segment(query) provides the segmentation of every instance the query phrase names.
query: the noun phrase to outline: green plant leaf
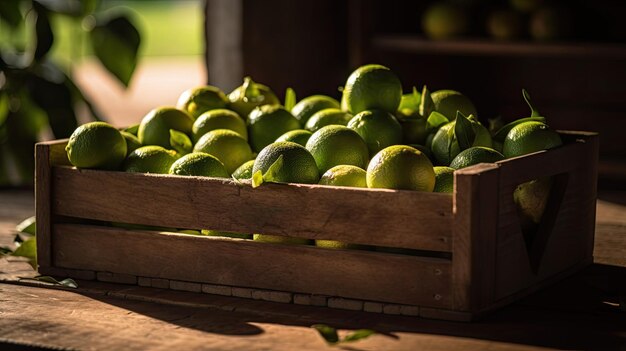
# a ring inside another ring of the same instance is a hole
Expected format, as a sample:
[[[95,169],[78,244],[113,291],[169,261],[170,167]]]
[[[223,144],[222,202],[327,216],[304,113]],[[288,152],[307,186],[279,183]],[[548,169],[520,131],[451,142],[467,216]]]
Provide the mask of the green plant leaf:
[[[0,19],[4,20],[8,24],[13,28],[15,28],[19,26],[23,19],[19,8],[21,1],[15,0],[2,0],[0,3]]]
[[[106,69],[116,77],[124,86],[128,86],[137,65],[137,55],[141,39],[138,31],[128,17],[124,15],[120,15],[109,19],[101,20],[97,20],[96,24],[90,33],[91,43],[95,54]]]
[[[252,179],[252,187],[255,188],[260,186],[264,182],[263,175],[261,170],[257,170],[252,176],[251,181]]]
[[[429,116],[427,120],[427,130],[432,130],[437,128],[449,122],[449,120],[442,114],[436,111],[432,111]]]
[[[258,103],[263,101],[265,97],[258,88],[257,84],[251,79],[252,78],[248,76],[244,78],[244,82],[242,86],[243,91],[243,95],[242,100],[245,102]]]
[[[38,276],[34,277],[20,277],[20,280],[30,280],[39,281],[52,284],[55,285],[62,286],[70,288],[78,288],[78,284],[73,279],[69,278],[64,279],[60,281],[50,276]]]
[[[351,342],[364,339],[377,333],[373,330],[369,329],[359,329],[345,336],[341,341],[342,343],[345,342]]]
[[[29,262],[34,269],[37,269],[37,257],[36,238],[34,237],[23,242],[11,255],[18,257],[25,257],[29,259]]]
[[[176,130],[172,129],[169,130],[170,136],[170,144],[175,151],[179,152],[182,156],[189,153],[193,150],[193,145],[190,139],[186,134]]]
[[[471,114],[469,118],[459,111],[457,111],[457,115],[455,125],[454,132],[459,145],[460,151],[470,148],[473,144],[476,134],[472,126],[472,121],[469,119],[473,116]]]
[[[329,344],[335,344],[339,342],[339,337],[336,329],[327,325],[321,324],[316,324],[311,326],[311,328],[315,329],[325,341]]]
[[[296,94],[294,90],[290,87],[288,87],[285,94],[285,100],[284,107],[287,111],[291,111],[296,104]]]
[[[49,18],[48,9],[37,2],[33,2],[33,8],[37,14],[35,25],[36,44],[34,58],[37,61],[41,60],[50,50],[54,41],[54,37]]]
[[[434,101],[432,99],[431,94],[426,85],[423,86],[423,87],[420,104],[419,107],[419,114],[422,116],[430,116],[431,112],[434,111],[435,107]]]
[[[534,121],[544,123],[546,123],[546,119],[543,117],[537,116],[539,117],[528,117],[519,119],[511,122],[505,125],[501,128],[494,134],[493,139],[500,142],[503,142],[510,130],[516,126],[522,123]]]
[[[136,136],[138,135],[139,124],[135,124],[135,125],[130,126],[124,129],[124,131],[125,131]]]
[[[36,235],[36,218],[37,217],[33,216],[24,220],[19,224],[16,226],[16,230],[21,233],[24,233],[32,235]]]
[[[541,116],[541,115],[538,110],[535,109],[532,105],[530,96],[526,89],[522,89],[522,94],[525,101],[531,110],[531,117],[537,117]]]
[[[280,155],[272,164],[268,169],[264,175],[263,173],[263,178],[265,182],[277,182],[277,176],[283,166],[283,155]]]

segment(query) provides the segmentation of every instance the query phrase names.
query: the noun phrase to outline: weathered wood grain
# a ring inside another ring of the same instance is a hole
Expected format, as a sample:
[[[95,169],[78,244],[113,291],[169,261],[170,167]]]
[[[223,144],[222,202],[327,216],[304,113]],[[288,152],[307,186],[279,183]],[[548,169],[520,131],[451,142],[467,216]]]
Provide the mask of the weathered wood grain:
[[[317,239],[332,239],[351,243],[439,251],[450,251],[452,208],[452,197],[447,194],[387,190],[316,186],[295,184],[264,184],[256,189],[232,181],[209,178],[82,170],[64,167],[53,167],[53,185],[54,197],[52,208],[54,214],[74,217],[190,229],[206,228],[246,233],[260,233]]]
[[[48,267],[52,265],[51,250],[51,234],[50,230],[52,222],[51,219],[51,185],[50,148],[48,144],[44,143],[37,143],[35,149],[35,162],[36,166],[35,177],[35,199],[37,232],[37,257],[38,265],[42,267]]]
[[[77,268],[127,274],[137,276],[180,280],[194,282],[323,295],[413,305],[449,308],[451,304],[450,279],[450,260],[353,250],[335,250],[306,246],[269,244],[243,240],[141,231],[131,231],[115,228],[66,224],[56,224],[53,228],[54,265],[67,268]]]

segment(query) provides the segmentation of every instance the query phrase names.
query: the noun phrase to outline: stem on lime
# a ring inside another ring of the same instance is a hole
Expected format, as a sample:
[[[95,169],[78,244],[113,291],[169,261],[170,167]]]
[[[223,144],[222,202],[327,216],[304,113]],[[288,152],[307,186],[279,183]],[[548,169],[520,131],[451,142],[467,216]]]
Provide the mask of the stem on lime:
[[[531,110],[531,117],[537,117],[541,116],[541,115],[538,110],[537,110],[533,107],[531,103],[531,99],[529,94],[526,89],[522,89],[523,98]]]

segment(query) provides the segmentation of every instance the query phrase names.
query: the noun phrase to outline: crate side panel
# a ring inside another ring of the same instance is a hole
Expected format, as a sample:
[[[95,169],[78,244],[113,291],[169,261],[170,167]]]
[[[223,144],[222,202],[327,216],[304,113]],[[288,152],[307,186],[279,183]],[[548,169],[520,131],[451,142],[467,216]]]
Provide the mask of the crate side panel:
[[[249,186],[218,179],[82,170],[55,166],[53,170],[54,187],[53,212],[60,215],[101,220],[190,229],[214,229],[246,233],[258,233],[302,237],[313,239],[331,239],[353,243],[437,251],[450,251],[452,208],[452,197],[448,195],[410,191],[397,191],[299,185],[267,184],[254,189]]]
[[[132,231],[114,228],[67,224],[56,224],[53,228],[55,266],[119,273],[145,277],[213,284],[352,298],[356,299],[435,307],[449,307],[451,302],[450,293],[450,261],[446,260],[353,250],[336,250],[297,245],[281,245],[260,243],[247,240],[225,239],[143,231]]]
[[[593,245],[593,235],[595,219],[595,169],[597,162],[597,150],[594,146],[595,140],[594,136],[589,143],[576,143],[575,147],[561,148],[564,152],[542,154],[541,159],[536,162],[530,180],[560,173],[568,173],[567,186],[558,210],[552,230],[548,237],[544,252],[541,257],[539,269],[535,274],[532,270],[512,194],[517,184],[505,181],[505,175],[515,173],[516,163],[511,163],[506,167],[501,167],[501,171],[506,169],[501,178],[500,208],[497,249],[496,279],[496,298],[501,299],[525,289],[575,265],[590,259],[591,252],[588,246]],[[528,176],[524,176],[522,181],[528,180]],[[525,163],[518,166],[526,168]],[[543,167],[549,164],[554,166]]]

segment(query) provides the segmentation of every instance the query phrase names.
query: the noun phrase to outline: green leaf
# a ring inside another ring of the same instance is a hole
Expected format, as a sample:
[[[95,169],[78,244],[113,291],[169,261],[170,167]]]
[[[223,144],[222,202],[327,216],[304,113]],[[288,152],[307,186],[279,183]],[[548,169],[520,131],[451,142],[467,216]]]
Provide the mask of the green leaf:
[[[522,89],[523,98],[531,110],[531,117],[537,117],[541,116],[541,115],[538,110],[537,110],[533,107],[531,103],[531,99],[529,94],[526,89]]]
[[[335,344],[339,342],[339,337],[336,329],[327,325],[321,324],[316,324],[311,326],[311,328],[315,329],[325,341],[329,344]]]
[[[249,76],[244,78],[244,82],[242,86],[243,90],[243,96],[242,100],[245,102],[258,103],[262,102],[266,97],[262,94],[257,85]]]
[[[473,144],[474,140],[476,136],[474,129],[473,129],[471,120],[458,110],[455,125],[454,132],[459,145],[460,151],[470,148]],[[470,119],[472,116],[470,114]]]
[[[72,288],[78,288],[78,284],[73,279],[69,278],[64,279],[60,281],[50,276],[37,276],[32,278],[28,277],[20,277],[20,280],[32,280],[39,281],[61,286]]]
[[[277,176],[283,166],[283,155],[280,155],[271,165],[263,176],[263,180],[266,182],[277,182],[278,177]]]
[[[138,135],[139,124],[135,124],[135,125],[130,126],[124,129],[124,131],[125,131],[136,136]]]
[[[528,117],[519,119],[511,122],[505,125],[497,131],[493,137],[493,139],[500,142],[504,142],[504,140],[511,129],[518,125],[522,123],[534,121],[544,123],[546,123],[546,119],[543,117],[537,116],[539,117]]]
[[[34,59],[37,61],[41,60],[50,50],[54,42],[54,38],[48,14],[48,10],[37,2],[33,2],[33,7],[37,15],[35,23],[36,46],[35,48]]]
[[[193,150],[193,145],[190,139],[186,134],[176,130],[172,129],[169,130],[170,136],[170,144],[175,151],[179,152],[182,156],[189,153]]]
[[[37,269],[37,257],[36,238],[34,237],[23,242],[11,255],[18,257],[25,257],[29,259],[29,262],[34,269]]]
[[[37,217],[33,216],[24,220],[19,224],[16,226],[16,230],[21,233],[26,233],[32,235],[36,235],[36,218]]]
[[[264,182],[263,175],[261,170],[257,170],[252,176],[251,181],[252,179],[252,187],[255,188],[259,186]]]
[[[23,19],[19,8],[21,1],[15,0],[2,0],[0,3],[0,19],[5,20],[13,29],[19,26]]]
[[[345,342],[351,342],[359,340],[364,339],[377,333],[373,330],[369,329],[359,329],[345,336],[341,341],[342,343]]]
[[[121,15],[111,19],[98,21],[90,33],[91,43],[95,54],[106,69],[116,77],[124,86],[128,86],[137,65],[137,55],[141,39],[138,31],[128,17]]]
[[[285,98],[284,108],[288,111],[291,111],[296,104],[296,94],[294,90],[290,87],[288,87],[286,91]]]
[[[419,109],[419,114],[422,116],[430,116],[431,112],[434,111],[435,107],[434,101],[432,99],[431,94],[426,85],[423,86],[423,87],[420,104]]]
[[[432,130],[437,128],[444,124],[448,123],[450,121],[444,115],[436,111],[432,111],[429,116],[426,123],[427,123],[427,130]]]

